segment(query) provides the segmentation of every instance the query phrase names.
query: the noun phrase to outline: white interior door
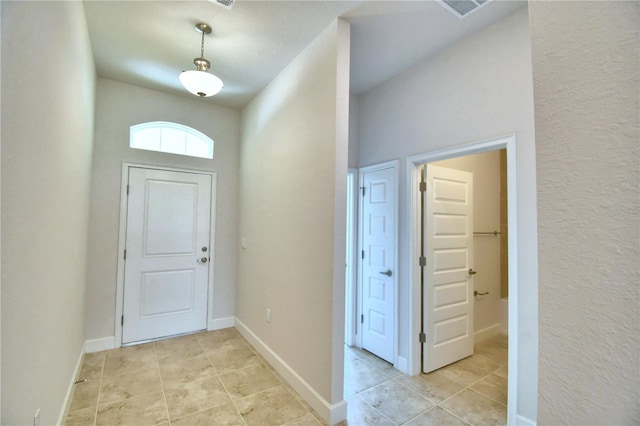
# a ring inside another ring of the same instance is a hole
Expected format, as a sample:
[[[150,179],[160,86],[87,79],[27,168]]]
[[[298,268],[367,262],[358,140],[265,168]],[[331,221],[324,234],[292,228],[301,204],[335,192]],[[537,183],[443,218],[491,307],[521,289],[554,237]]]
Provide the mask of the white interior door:
[[[397,183],[395,166],[361,172],[362,193],[361,214],[361,268],[362,308],[361,313],[362,347],[390,363],[394,362],[395,326],[396,246]]]
[[[423,346],[424,372],[429,372],[473,354],[473,292],[471,263],[473,258],[473,177],[472,173],[429,165],[426,168],[426,194],[423,208],[424,216],[424,246],[426,261],[424,291],[424,328],[426,335],[426,341]]]
[[[130,167],[129,172],[125,270],[123,312],[123,343],[129,343],[206,329],[210,250],[211,175]]]

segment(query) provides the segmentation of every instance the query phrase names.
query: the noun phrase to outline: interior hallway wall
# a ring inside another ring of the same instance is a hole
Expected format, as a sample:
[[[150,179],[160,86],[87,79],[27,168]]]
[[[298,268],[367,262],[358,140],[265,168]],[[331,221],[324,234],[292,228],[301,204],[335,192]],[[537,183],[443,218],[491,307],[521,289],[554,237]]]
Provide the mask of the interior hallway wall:
[[[83,348],[84,338],[85,283],[95,94],[95,71],[82,2],[2,2],[2,165],[2,242],[2,371],[1,424],[6,425],[33,424],[36,409],[40,409],[40,425],[56,424]]]
[[[639,57],[640,2],[530,2],[537,147],[540,262],[540,370],[538,424],[637,424],[640,417],[640,287],[640,158]]]
[[[97,83],[95,141],[92,176],[87,287],[86,337],[88,340],[114,337],[117,268],[120,207],[122,162],[217,172],[214,284],[214,311],[208,314],[214,319],[233,317],[235,313],[236,252],[237,240],[239,147],[240,143],[240,111],[211,104],[199,98],[175,95],[100,78]],[[214,140],[214,159],[205,159],[129,148],[129,126],[151,121],[166,121],[179,123],[197,129]]]
[[[501,322],[500,313],[500,240],[503,236],[496,236],[474,235],[473,240],[474,248],[471,266],[478,273],[473,277],[474,289],[481,293],[488,291],[488,295],[474,297],[474,329],[476,336],[476,342],[497,333]],[[473,232],[491,232],[500,229],[500,151],[491,151],[484,153],[466,156],[435,162],[430,164],[473,173]],[[482,331],[486,334],[476,334]]]
[[[237,318],[310,386],[328,405],[340,403],[342,399],[344,312],[344,277],[349,89],[349,28],[346,22],[339,20],[331,25],[277,76],[243,111],[241,161],[240,236],[247,239],[247,249],[240,249],[236,311]],[[266,309],[271,309],[271,323],[266,320]]]
[[[518,271],[520,327],[517,331],[519,338],[519,399],[517,413],[530,420],[535,420],[537,403],[537,243],[535,147],[531,63],[531,45],[527,8],[522,9],[451,47],[359,97],[359,167],[400,158],[400,188],[399,305],[399,356],[406,359],[409,355],[409,330],[411,318],[408,317],[411,285],[408,281],[408,246],[410,226],[407,222],[406,158],[412,155],[430,152],[515,133],[516,138],[518,239]]]

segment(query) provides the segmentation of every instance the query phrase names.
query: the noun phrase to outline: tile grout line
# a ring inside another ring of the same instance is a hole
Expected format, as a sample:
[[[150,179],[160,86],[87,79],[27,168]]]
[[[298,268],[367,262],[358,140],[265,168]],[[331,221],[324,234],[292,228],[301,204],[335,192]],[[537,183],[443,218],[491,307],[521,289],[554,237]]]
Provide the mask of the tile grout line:
[[[173,423],[171,417],[169,410],[168,403],[165,390],[164,382],[161,371],[156,342],[153,342],[153,351],[156,363],[156,367],[158,375],[160,382],[160,390],[162,393],[164,401],[165,409],[167,416],[167,420],[170,426]]]
[[[221,377],[218,371],[211,361],[209,355],[207,351],[202,344],[200,338],[196,334],[196,339],[198,343],[209,363],[212,367],[216,376],[220,382],[225,392],[231,401],[237,413],[240,417],[245,426],[248,426],[247,423],[233,398],[229,392],[227,387]]]
[[[381,416],[385,419],[389,421],[391,424],[396,425],[398,425],[378,409],[363,399],[357,394],[355,396],[359,398],[361,402],[365,403],[366,404]]]
[[[274,368],[270,365],[266,359],[259,354],[255,348],[240,335],[240,336],[246,343],[251,352],[256,356],[260,364],[261,364],[277,379],[280,384],[302,407],[304,411],[312,416],[316,422],[322,425],[318,420],[315,414],[308,410],[298,397],[299,395],[295,391]],[[305,414],[297,418],[291,420],[284,424],[279,426],[284,426],[293,422],[305,416]],[[256,395],[265,391],[262,391],[255,394]]]
[[[503,402],[498,401],[491,397],[485,394],[474,389],[469,388],[468,390],[473,392],[488,399],[501,405],[505,407],[507,407],[507,404],[501,403]]]
[[[451,411],[444,407],[438,406],[439,408],[458,419],[464,423],[469,425],[472,426],[477,426],[465,420],[455,413]]]
[[[97,424],[97,418],[99,410],[99,406],[102,388],[102,384],[104,376],[104,372],[106,367],[106,362],[107,354],[105,351],[104,356],[104,358],[102,364],[101,372],[99,382],[98,393],[96,401],[96,407],[94,415],[94,426],[98,425]],[[83,363],[84,365],[84,361],[83,359]]]

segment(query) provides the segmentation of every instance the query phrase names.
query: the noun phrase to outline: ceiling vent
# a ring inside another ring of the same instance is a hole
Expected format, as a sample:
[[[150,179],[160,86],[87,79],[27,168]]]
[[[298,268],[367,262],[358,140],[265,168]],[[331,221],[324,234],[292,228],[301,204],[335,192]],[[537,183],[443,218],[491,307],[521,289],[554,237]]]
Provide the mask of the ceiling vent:
[[[226,8],[227,9],[231,10],[235,2],[235,0],[209,0],[212,2]]]
[[[472,12],[477,10],[484,5],[490,2],[492,0],[439,0],[440,4],[456,16],[460,18],[466,17]]]

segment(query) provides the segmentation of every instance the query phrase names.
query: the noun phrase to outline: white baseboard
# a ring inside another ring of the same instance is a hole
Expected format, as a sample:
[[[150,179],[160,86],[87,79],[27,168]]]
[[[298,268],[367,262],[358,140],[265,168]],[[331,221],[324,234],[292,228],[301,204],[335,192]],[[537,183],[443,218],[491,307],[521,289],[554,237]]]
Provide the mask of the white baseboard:
[[[63,425],[68,414],[70,408],[70,404],[72,399],[75,381],[77,380],[81,369],[85,352],[85,347],[83,346],[80,351],[76,366],[66,393],[63,403],[62,408],[57,421],[56,425]]]
[[[404,357],[398,356],[395,365],[394,363],[394,368],[398,369],[400,371],[405,374],[411,374],[409,373],[409,369],[408,360]]]
[[[112,337],[108,337],[102,338],[89,340],[85,341],[85,346],[84,348],[86,353],[90,353],[113,349],[116,348],[115,341],[115,336],[110,336]]]
[[[208,331],[223,329],[233,327],[235,326],[235,317],[227,317],[223,318],[211,319],[210,318],[208,326]]]
[[[517,425],[520,426],[536,426],[537,422],[526,417],[519,415],[516,416]]]
[[[474,334],[474,343],[478,343],[484,340],[488,339],[501,333],[501,323],[497,323],[493,325],[477,331]]]
[[[235,321],[235,327],[240,333],[265,359],[287,382],[329,425],[333,425],[346,419],[347,411],[347,403],[343,400],[336,404],[331,404],[320,395],[283,360],[249,329],[246,325],[236,318]]]

